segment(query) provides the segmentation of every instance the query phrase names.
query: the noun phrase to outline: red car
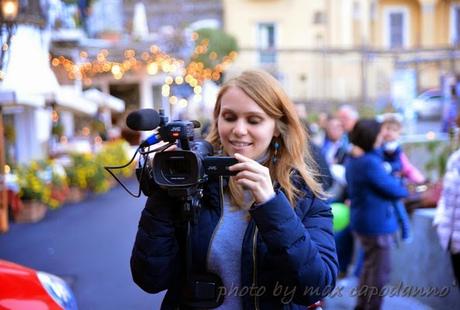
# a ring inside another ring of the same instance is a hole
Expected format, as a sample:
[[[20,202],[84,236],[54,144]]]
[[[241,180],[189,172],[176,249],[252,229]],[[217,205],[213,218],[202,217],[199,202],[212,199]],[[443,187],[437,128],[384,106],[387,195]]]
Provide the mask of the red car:
[[[43,272],[34,270],[8,261],[0,260],[0,309],[22,310],[39,309],[77,310],[77,305],[74,295],[68,285],[60,277]]]

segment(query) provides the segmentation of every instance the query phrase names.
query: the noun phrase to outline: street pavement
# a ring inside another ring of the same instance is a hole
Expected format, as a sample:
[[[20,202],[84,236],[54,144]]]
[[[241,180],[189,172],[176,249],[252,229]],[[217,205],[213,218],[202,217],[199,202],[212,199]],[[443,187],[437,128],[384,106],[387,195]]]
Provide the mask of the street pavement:
[[[353,309],[356,305],[356,298],[353,296],[357,294],[355,289],[358,284],[358,279],[353,277],[349,277],[338,281],[335,289],[324,302],[324,310],[348,310]],[[382,310],[397,310],[401,309],[428,310],[435,310],[435,309],[424,304],[415,298],[400,296],[385,296],[383,303]]]
[[[80,309],[159,309],[163,293],[152,295],[145,293],[132,282],[129,267],[129,260],[138,220],[146,198],[132,198],[119,186],[104,194],[91,196],[86,200],[77,204],[68,204],[59,209],[48,212],[43,221],[33,224],[11,224],[10,231],[0,236],[0,258],[59,275],[68,281],[74,291]],[[341,293],[326,299],[324,309],[353,309],[355,300],[349,290],[357,283],[352,278],[338,283]],[[413,309],[426,310],[431,309],[413,298],[387,297],[383,309]],[[133,180],[127,183],[132,190],[138,184]]]
[[[159,309],[163,294],[151,295],[144,292],[133,283],[130,272],[129,261],[132,247],[141,211],[145,202],[145,198],[134,199],[119,186],[104,194],[91,196],[86,200],[77,204],[68,204],[59,209],[48,212],[43,220],[34,224],[11,224],[9,232],[0,236],[0,258],[58,275],[65,279],[73,289],[80,309]],[[137,183],[131,180],[128,184],[130,188],[134,188]]]

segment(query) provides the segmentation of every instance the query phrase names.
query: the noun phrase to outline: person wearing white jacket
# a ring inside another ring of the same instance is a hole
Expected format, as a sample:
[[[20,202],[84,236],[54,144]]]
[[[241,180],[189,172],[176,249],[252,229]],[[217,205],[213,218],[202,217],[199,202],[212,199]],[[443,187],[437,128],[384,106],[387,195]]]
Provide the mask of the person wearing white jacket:
[[[458,283],[460,283],[460,149],[449,156],[446,168],[446,173],[443,179],[443,187],[440,199],[438,202],[435,216],[433,224],[435,225],[440,242],[442,248],[450,253],[455,277]]]

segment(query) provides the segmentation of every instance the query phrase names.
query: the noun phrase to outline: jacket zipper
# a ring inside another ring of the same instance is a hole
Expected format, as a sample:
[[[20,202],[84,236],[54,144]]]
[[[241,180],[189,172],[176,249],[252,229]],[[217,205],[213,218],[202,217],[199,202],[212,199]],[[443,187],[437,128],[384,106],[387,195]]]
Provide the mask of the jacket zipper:
[[[208,246],[206,263],[207,265],[207,270],[209,270],[209,266],[210,254],[211,246],[213,242],[213,240],[218,229],[221,224],[223,217],[223,210],[224,206],[223,197],[224,196],[223,191],[223,176],[221,176],[219,177],[220,199],[220,217],[218,222],[213,232]]]
[[[257,251],[257,240],[258,230],[256,225],[253,237],[253,256],[252,254],[253,262],[253,287],[256,291],[257,283],[257,259],[256,255]],[[259,306],[259,302],[257,294],[255,294],[254,297],[254,305],[255,309],[260,309]]]

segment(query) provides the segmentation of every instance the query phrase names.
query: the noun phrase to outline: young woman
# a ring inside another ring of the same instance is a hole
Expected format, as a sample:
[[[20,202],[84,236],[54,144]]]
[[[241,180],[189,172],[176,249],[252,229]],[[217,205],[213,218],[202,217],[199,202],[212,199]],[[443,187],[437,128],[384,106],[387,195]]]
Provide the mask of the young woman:
[[[332,226],[332,216],[330,208],[321,198],[321,185],[316,182],[306,146],[308,139],[293,105],[276,80],[267,73],[260,71],[247,71],[223,85],[218,95],[213,117],[213,123],[208,139],[214,147],[224,155],[235,157],[239,162],[230,168],[236,175],[229,178],[212,178],[205,184],[199,219],[192,227],[191,240],[193,273],[211,273],[217,275],[223,283],[219,290],[225,297],[220,309],[303,309],[319,300],[334,288],[337,270],[337,261]],[[168,289],[162,305],[163,309],[186,309],[184,294],[183,238],[174,213],[178,203],[159,189],[147,202],[141,218],[131,260],[133,280],[145,291],[153,293]]]
[[[399,179],[387,173],[384,167],[383,156],[381,148],[385,132],[381,131],[381,124],[372,119],[360,119],[355,125],[349,136],[350,141],[353,145],[352,155],[348,160],[346,166],[346,176],[348,187],[349,198],[351,202],[351,212],[350,216],[351,228],[358,237],[364,251],[364,265],[360,277],[358,296],[357,310],[367,309],[380,310],[383,299],[381,292],[382,288],[388,283],[391,269],[391,262],[390,251],[398,226],[393,204],[398,200],[408,195],[407,191]]]

